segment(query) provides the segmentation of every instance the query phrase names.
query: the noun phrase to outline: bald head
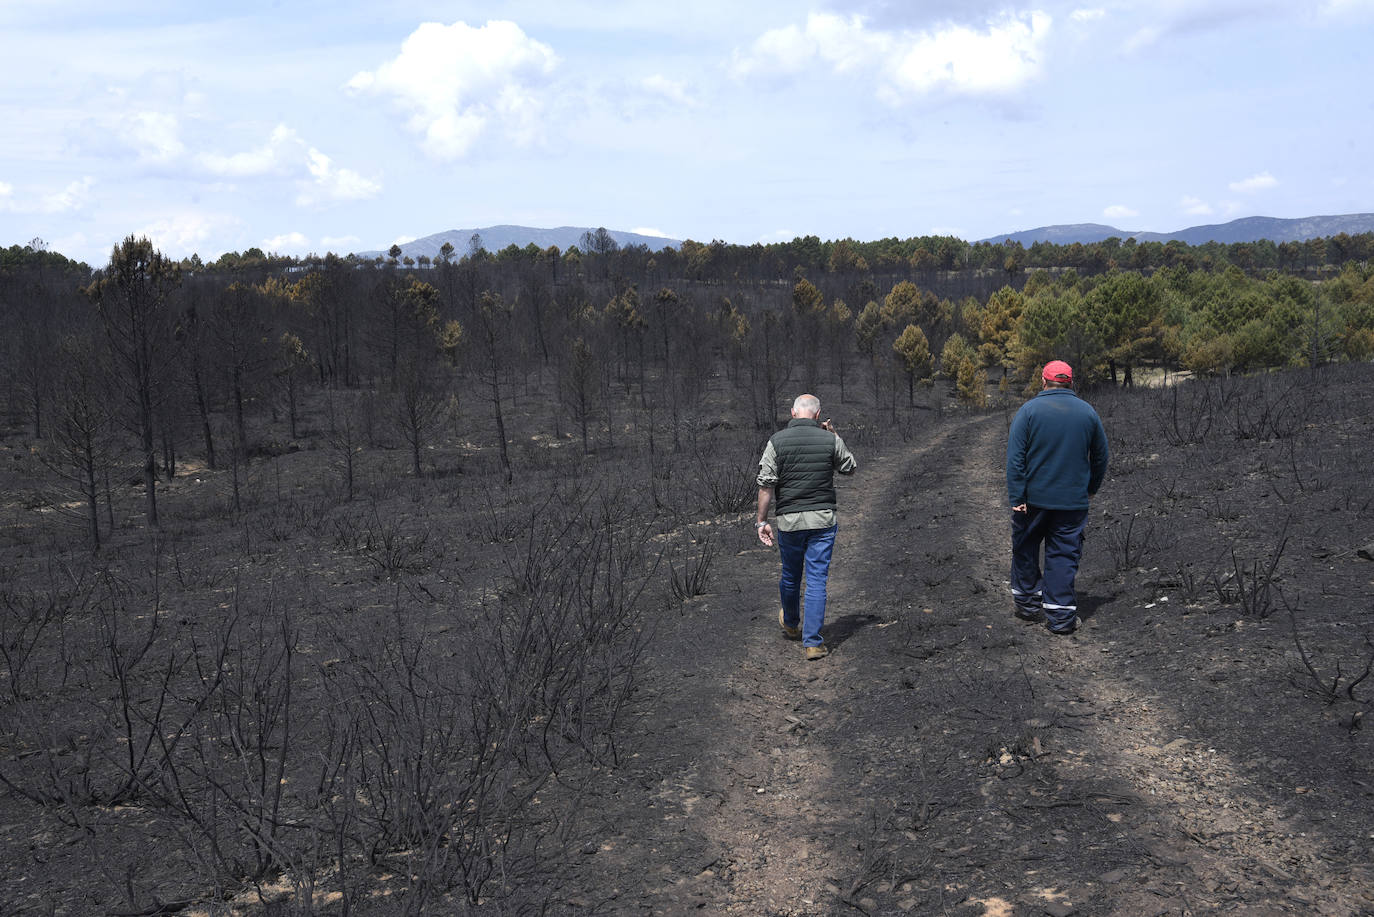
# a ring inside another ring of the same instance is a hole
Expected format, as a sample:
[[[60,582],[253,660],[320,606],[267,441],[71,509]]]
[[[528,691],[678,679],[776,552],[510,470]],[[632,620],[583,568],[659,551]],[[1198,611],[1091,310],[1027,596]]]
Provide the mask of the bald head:
[[[818,417],[820,412],[820,400],[812,394],[802,394],[795,399],[791,411],[791,416],[795,418],[814,419]]]

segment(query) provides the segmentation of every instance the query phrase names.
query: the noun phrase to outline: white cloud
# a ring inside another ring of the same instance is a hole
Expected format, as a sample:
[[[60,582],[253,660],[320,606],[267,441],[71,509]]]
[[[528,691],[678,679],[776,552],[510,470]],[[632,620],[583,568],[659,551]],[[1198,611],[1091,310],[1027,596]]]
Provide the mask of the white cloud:
[[[1094,8],[1092,9],[1079,9],[1075,10],[1071,13],[1069,18],[1076,23],[1085,23],[1099,20],[1105,17],[1106,11],[1100,8]]]
[[[945,85],[957,91],[973,94],[1005,92],[1016,88],[1034,78],[1039,72],[1045,43],[1051,24],[1051,16],[1039,11],[1023,16],[1006,16],[989,24],[987,31],[982,33],[962,27],[951,27],[942,32],[924,35],[904,56],[896,71],[896,82],[899,88],[922,94]]]
[[[1248,194],[1276,187],[1279,183],[1269,172],[1265,171],[1245,179],[1231,183],[1227,186],[1232,192]]]
[[[1197,215],[1201,216],[1210,215],[1214,212],[1212,207],[1204,201],[1196,197],[1185,195],[1180,201],[1179,206],[1184,213],[1191,215]]]
[[[737,77],[743,78],[758,73],[792,73],[801,71],[818,53],[816,43],[797,26],[790,25],[783,28],[770,30],[755,40],[748,53],[736,51],[732,63],[732,70]]]
[[[404,245],[414,241],[417,237],[406,235],[396,237],[391,244],[398,245]]]
[[[1155,25],[1151,25],[1140,28],[1125,42],[1124,49],[1127,53],[1132,53],[1156,44],[1164,34],[1164,29]]]
[[[758,239],[760,244],[769,244],[783,242],[790,242],[795,239],[800,238],[801,234],[793,230],[787,229],[780,229],[764,235]]]
[[[1123,205],[1110,205],[1102,211],[1105,218],[1112,219],[1116,219],[1133,218],[1139,215],[1138,211]]]
[[[791,74],[810,70],[818,63],[826,65],[835,73],[873,72],[879,84],[879,96],[892,103],[941,89],[972,95],[1004,93],[1018,88],[1038,76],[1052,20],[1048,13],[1036,11],[1018,15],[1006,14],[988,21],[981,30],[953,24],[931,31],[888,31],[869,28],[862,16],[842,17],[831,14],[810,14],[804,27],[791,25],[763,33],[746,52],[736,51],[731,67],[737,78],[760,74]]]
[[[297,177],[301,186],[295,203],[307,206],[333,201],[357,200],[375,197],[381,190],[381,185],[352,170],[335,165],[330,157],[307,143],[292,129],[278,124],[264,145],[249,151],[228,155],[210,153],[201,155],[198,159],[204,168],[216,175],[232,177],[260,177],[270,174]]]
[[[236,218],[224,215],[189,212],[184,212],[161,217],[137,230],[133,234],[148,237],[156,247],[172,257],[183,257],[199,250],[212,238],[222,239],[241,224]]]
[[[344,249],[349,246],[354,246],[361,242],[359,237],[352,235],[346,235],[337,237],[329,236],[322,237],[321,242],[321,246],[327,251],[338,251]]]
[[[288,169],[288,160],[296,157],[304,144],[295,131],[283,125],[278,125],[264,144],[256,149],[228,155],[213,153],[205,153],[198,156],[201,166],[216,175],[230,177],[256,177],[271,174],[280,174]]]
[[[640,227],[629,230],[631,232],[640,235],[658,238],[668,238],[668,235],[662,231],[657,229],[644,227]]]
[[[310,243],[308,238],[299,232],[291,232],[281,235],[275,236],[262,242],[261,246],[265,251],[277,253],[302,253],[308,250]]]
[[[671,80],[661,75],[655,74],[641,81],[640,86],[643,90],[653,95],[662,97],[675,104],[688,108],[695,108],[700,105],[689,93],[685,83]]]
[[[44,196],[39,209],[45,213],[64,213],[82,209],[86,204],[89,198],[89,192],[94,183],[94,178],[87,176],[70,183],[61,191]]]
[[[138,151],[140,159],[150,163],[165,164],[177,160],[185,151],[185,147],[179,136],[179,123],[176,115],[152,111],[142,111],[126,114],[116,129],[125,142]]]
[[[308,150],[307,167],[314,181],[303,188],[297,199],[298,204],[310,205],[324,201],[360,200],[375,197],[381,190],[381,184],[365,178],[355,171],[335,166],[330,158],[313,147]]]
[[[31,214],[61,214],[79,211],[87,205],[95,180],[88,175],[80,179],[69,182],[63,189],[42,194],[35,197],[31,194],[22,199],[15,196],[13,186],[7,183],[0,183],[0,210],[16,213]]]
[[[888,50],[892,38],[884,32],[867,32],[862,17],[856,16],[846,18],[834,15],[814,14],[808,17],[806,32],[809,39],[814,42],[816,53],[839,74],[859,69],[870,60],[873,53]]]
[[[433,22],[420,25],[403,43],[399,55],[372,71],[360,71],[346,85],[355,92],[389,97],[408,115],[407,128],[420,135],[425,152],[441,160],[462,157],[490,128],[502,129],[519,143],[529,143],[538,138],[544,103],[541,92],[559,60],[550,47],[529,37],[512,21],[490,21],[476,29],[461,21],[448,26]]]
[[[86,233],[78,231],[49,240],[48,239],[50,250],[64,253],[71,257],[80,257],[75,254],[90,248]],[[97,256],[87,255],[93,262]],[[97,268],[102,264],[92,264]]]
[[[817,59],[828,64],[839,74],[877,64],[892,53],[898,34],[868,29],[864,18],[857,15],[846,17],[828,13],[813,13],[808,15],[805,26],[791,25],[764,32],[751,46],[747,52],[735,51],[731,67],[737,77],[746,77],[753,74],[796,73],[809,69]]]

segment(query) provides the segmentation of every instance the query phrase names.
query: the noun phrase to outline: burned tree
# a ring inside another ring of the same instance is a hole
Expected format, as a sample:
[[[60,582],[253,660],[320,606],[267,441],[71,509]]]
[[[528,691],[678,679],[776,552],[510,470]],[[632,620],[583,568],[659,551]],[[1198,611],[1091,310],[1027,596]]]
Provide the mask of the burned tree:
[[[100,317],[112,353],[120,371],[117,375],[121,392],[128,402],[142,452],[147,524],[158,526],[156,494],[157,462],[154,421],[156,403],[171,365],[172,346],[168,301],[181,280],[179,268],[146,239],[129,236],[113,249],[109,266],[88,289]]]
[[[73,336],[61,342],[57,385],[53,394],[52,448],[43,457],[44,462],[78,498],[93,553],[101,548],[99,500],[102,483],[106,478],[115,449],[109,400],[105,395],[109,375],[98,357],[93,341]]]

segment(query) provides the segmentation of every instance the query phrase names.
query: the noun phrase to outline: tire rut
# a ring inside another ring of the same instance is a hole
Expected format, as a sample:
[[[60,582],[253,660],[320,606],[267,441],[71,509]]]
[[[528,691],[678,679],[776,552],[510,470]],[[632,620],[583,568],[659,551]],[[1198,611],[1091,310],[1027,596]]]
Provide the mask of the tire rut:
[[[1364,899],[1370,877],[1368,869],[1333,877],[1320,842],[1295,819],[1292,804],[1246,776],[1246,765],[1208,743],[1204,724],[1189,723],[1177,705],[1176,685],[1144,683],[1130,668],[1130,657],[1159,650],[1131,619],[1132,610],[1107,600],[1073,638],[1059,638],[1011,618],[1005,568],[1009,561],[999,456],[1004,444],[993,427],[979,431],[977,447],[964,451],[964,489],[955,504],[966,502],[958,535],[965,563],[983,572],[992,600],[984,605],[988,629],[1013,633],[999,666],[1024,672],[1022,732],[1007,719],[989,741],[990,769],[1000,779],[986,782],[983,795],[1005,811],[1030,805],[1075,812],[1075,818],[1025,821],[1011,837],[1013,848],[1030,853],[1047,838],[1071,849],[1075,838],[1117,842],[1119,854],[1027,868],[1022,874],[999,877],[1016,902],[1040,901],[1121,912],[1157,913],[1170,900],[1187,909],[1261,901],[1303,907],[1325,904],[1336,914]],[[1080,594],[1105,592],[1102,573],[1088,564],[1080,575]],[[1028,800],[1016,785],[1038,777],[1040,796]],[[970,900],[998,901],[1006,894],[989,889],[970,893]],[[1033,767],[1040,775],[1013,776]]]

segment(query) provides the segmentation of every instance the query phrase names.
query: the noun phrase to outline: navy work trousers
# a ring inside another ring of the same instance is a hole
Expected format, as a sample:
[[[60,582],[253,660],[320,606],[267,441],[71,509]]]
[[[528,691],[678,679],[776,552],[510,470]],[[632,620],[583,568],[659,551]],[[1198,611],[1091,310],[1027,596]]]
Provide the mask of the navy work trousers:
[[[1065,627],[1071,623],[1077,612],[1075,585],[1088,509],[1060,510],[1028,506],[1026,513],[1012,511],[1012,560],[1011,585],[1013,597],[1019,609],[1028,612],[1043,611],[1050,628]],[[1042,548],[1044,561],[1042,573],[1041,558]]]

